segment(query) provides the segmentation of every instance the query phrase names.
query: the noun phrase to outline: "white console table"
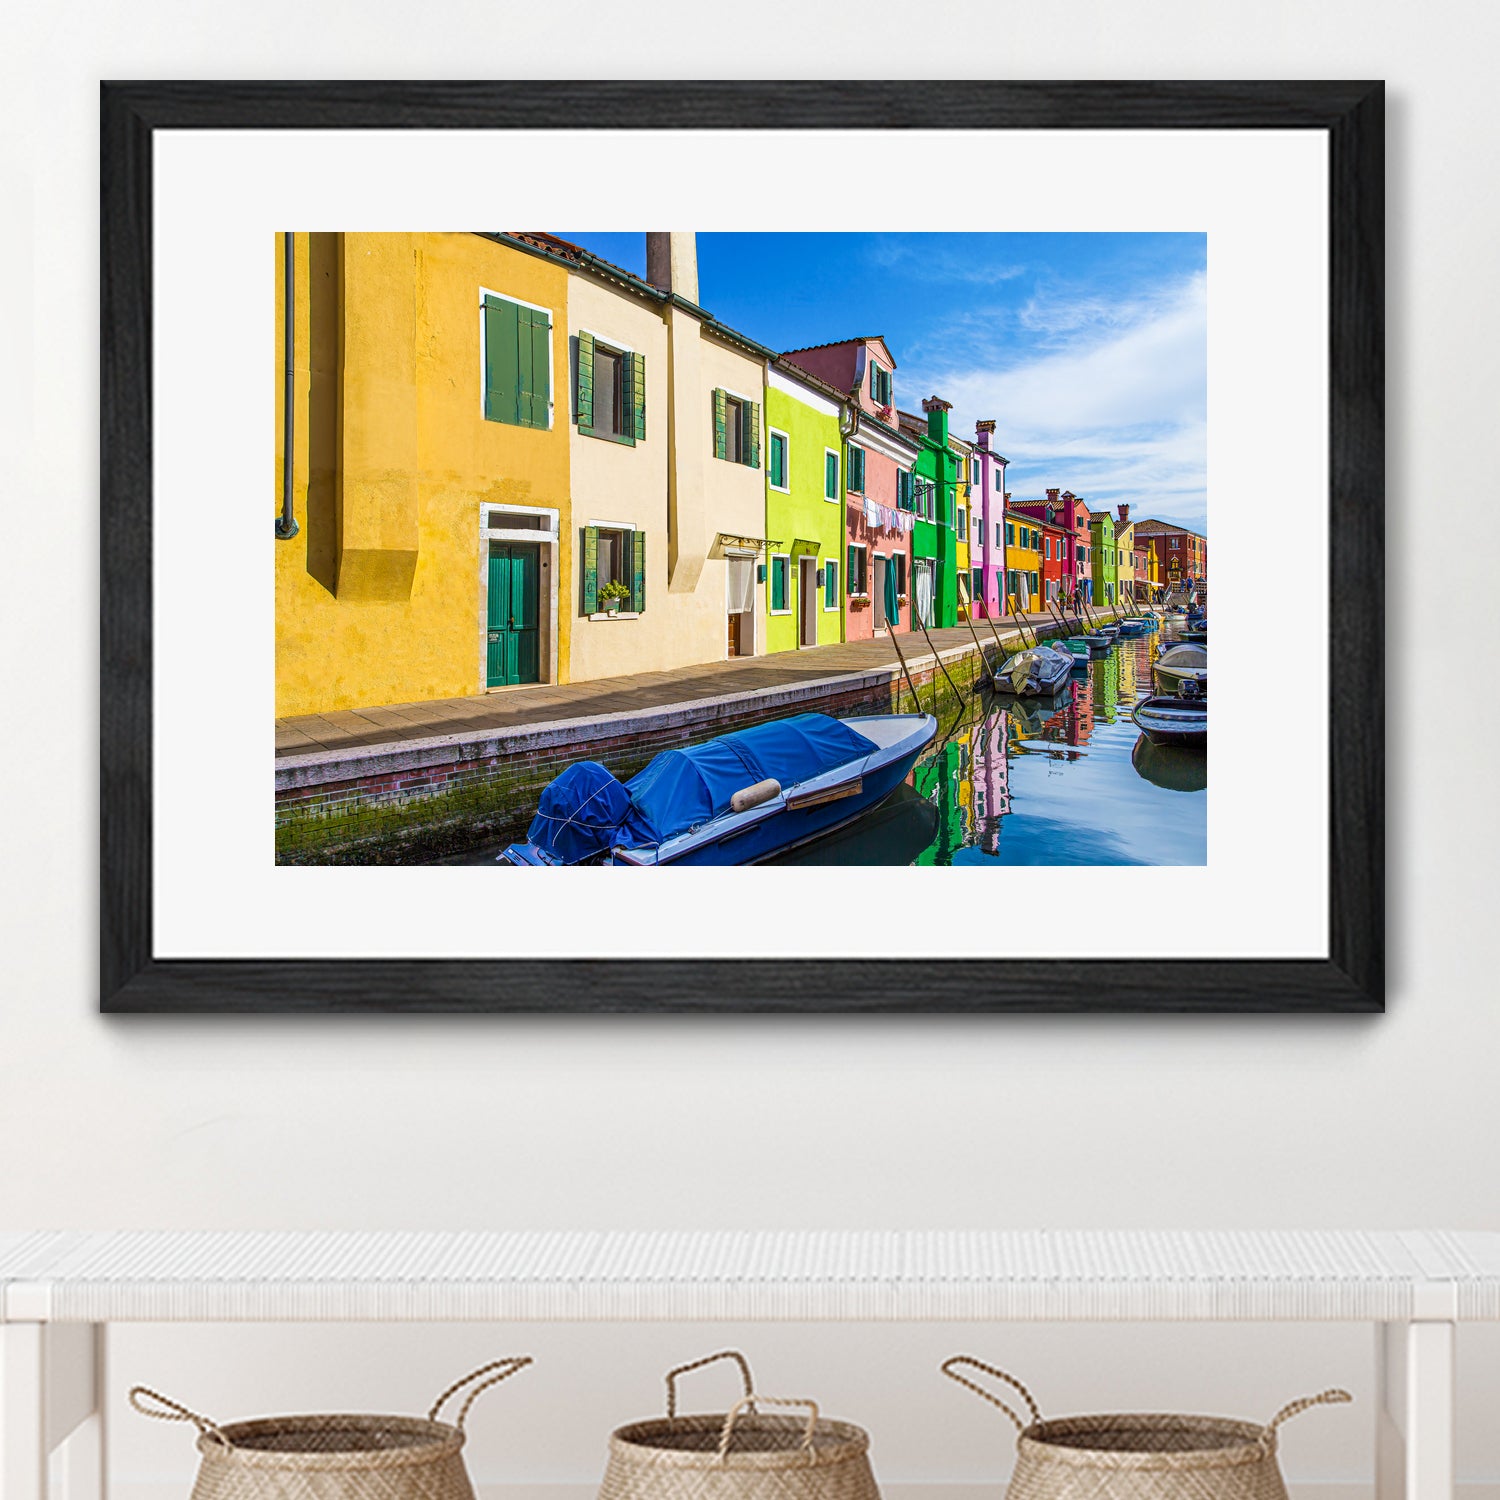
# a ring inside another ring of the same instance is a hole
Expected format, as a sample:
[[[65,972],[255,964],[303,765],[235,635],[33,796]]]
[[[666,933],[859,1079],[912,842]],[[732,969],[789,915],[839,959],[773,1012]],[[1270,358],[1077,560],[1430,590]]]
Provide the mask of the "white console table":
[[[49,1457],[58,1449],[65,1500],[105,1500],[104,1399],[108,1326],[121,1321],[451,1322],[648,1321],[1362,1321],[1374,1324],[1379,1393],[1377,1500],[1452,1500],[1454,1329],[1462,1321],[1500,1320],[1500,1233],[1415,1232],[445,1233],[62,1232],[0,1233],[0,1500],[49,1500]]]

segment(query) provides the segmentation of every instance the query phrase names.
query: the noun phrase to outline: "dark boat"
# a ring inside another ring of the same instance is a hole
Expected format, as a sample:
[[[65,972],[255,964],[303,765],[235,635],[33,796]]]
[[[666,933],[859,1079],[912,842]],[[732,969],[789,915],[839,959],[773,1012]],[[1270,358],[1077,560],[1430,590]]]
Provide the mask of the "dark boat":
[[[497,860],[521,866],[620,865],[737,865],[757,863],[825,835],[878,806],[907,776],[938,729],[934,717],[923,714],[844,719],[810,712],[749,727],[688,748],[663,751],[624,785],[599,763],[585,760],[568,767],[544,789],[525,842],[507,846]]]
[[[1195,684],[1188,683],[1183,695],[1154,695],[1140,700],[1133,709],[1132,718],[1153,745],[1195,747],[1207,746],[1207,696],[1197,693]]]

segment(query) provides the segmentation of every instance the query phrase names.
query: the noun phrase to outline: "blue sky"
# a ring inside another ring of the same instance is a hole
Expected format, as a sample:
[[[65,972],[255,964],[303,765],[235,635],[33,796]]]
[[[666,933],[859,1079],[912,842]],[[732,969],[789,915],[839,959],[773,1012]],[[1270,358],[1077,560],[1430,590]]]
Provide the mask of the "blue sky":
[[[953,403],[954,431],[972,438],[975,419],[995,418],[997,445],[1012,462],[1007,485],[1016,498],[1040,498],[1047,487],[1074,490],[1097,509],[1129,502],[1134,518],[1153,516],[1206,532],[1206,236],[1199,234],[928,234],[713,233],[699,235],[700,301],[714,315],[758,341],[780,351],[860,335],[883,334],[897,359],[896,402],[912,412],[934,392]],[[607,259],[644,275],[644,234],[558,231]]]

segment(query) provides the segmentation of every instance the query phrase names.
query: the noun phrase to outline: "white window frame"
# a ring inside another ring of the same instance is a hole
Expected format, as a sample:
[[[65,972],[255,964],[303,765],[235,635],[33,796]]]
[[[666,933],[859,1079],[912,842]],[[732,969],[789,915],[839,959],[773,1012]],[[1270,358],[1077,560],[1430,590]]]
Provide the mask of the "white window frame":
[[[870,396],[872,403],[878,406],[893,406],[894,402],[893,375],[893,370],[887,370],[873,358],[870,362]],[[876,393],[877,380],[877,372],[883,373],[890,384],[888,398],[882,401]]]
[[[826,572],[829,568],[833,570],[834,592],[834,603],[830,605],[827,601],[828,597],[826,582],[823,591],[822,613],[836,613],[841,609],[842,595],[839,584],[840,559],[833,557],[825,558],[823,565]]]
[[[790,564],[791,560],[791,553],[770,553],[768,557],[766,605],[768,616],[789,616],[793,614]],[[774,591],[774,564],[779,559],[786,563],[786,572],[785,607],[778,609],[773,607]]]
[[[589,527],[602,531],[636,532],[647,529],[635,523],[590,518],[584,524]],[[641,612],[622,609],[612,614],[605,612],[596,612],[584,617],[588,621],[603,622],[626,620],[640,619]],[[581,570],[583,560],[580,553],[579,564]]]
[[[549,399],[547,431],[553,430],[555,419],[556,368],[555,339],[557,328],[557,314],[552,308],[486,287],[480,286],[479,291],[480,358],[478,372],[479,409],[481,420],[490,422],[485,412],[485,371],[487,367],[487,337],[484,301],[486,296],[546,313],[549,321],[548,365],[549,369]]]
[[[825,460],[823,479],[824,499],[829,503],[838,504],[842,498],[843,478],[843,458],[839,450],[824,446]],[[831,455],[835,462],[835,492],[831,497],[826,493],[827,485],[827,459]]]
[[[766,443],[766,466],[767,488],[775,492],[789,495],[791,491],[791,459],[789,434],[785,431],[768,425]],[[786,483],[783,487],[773,483],[770,476],[772,471],[771,456],[773,442],[776,437],[780,437],[785,444],[786,462]]]
[[[845,585],[848,590],[848,598],[870,600],[869,586],[871,574],[868,544],[858,543],[851,543],[849,549],[859,551],[865,554],[865,562],[862,570],[865,580],[865,588],[863,592],[854,592],[852,586],[852,579],[846,578]]]

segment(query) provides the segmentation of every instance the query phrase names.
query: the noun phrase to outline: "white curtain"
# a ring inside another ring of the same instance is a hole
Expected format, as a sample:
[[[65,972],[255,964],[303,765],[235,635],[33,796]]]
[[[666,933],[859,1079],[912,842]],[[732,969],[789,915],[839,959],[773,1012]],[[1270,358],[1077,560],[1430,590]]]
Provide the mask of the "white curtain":
[[[728,613],[752,612],[754,608],[754,559],[749,557],[731,556],[727,559],[728,567]]]
[[[1020,573],[1017,580],[1018,584],[1018,599],[1020,610],[1024,612],[1030,612],[1031,606],[1029,575],[1025,573]]]
[[[932,623],[933,585],[933,571],[930,563],[919,562],[916,567],[915,581],[917,613],[920,621],[930,628]]]

